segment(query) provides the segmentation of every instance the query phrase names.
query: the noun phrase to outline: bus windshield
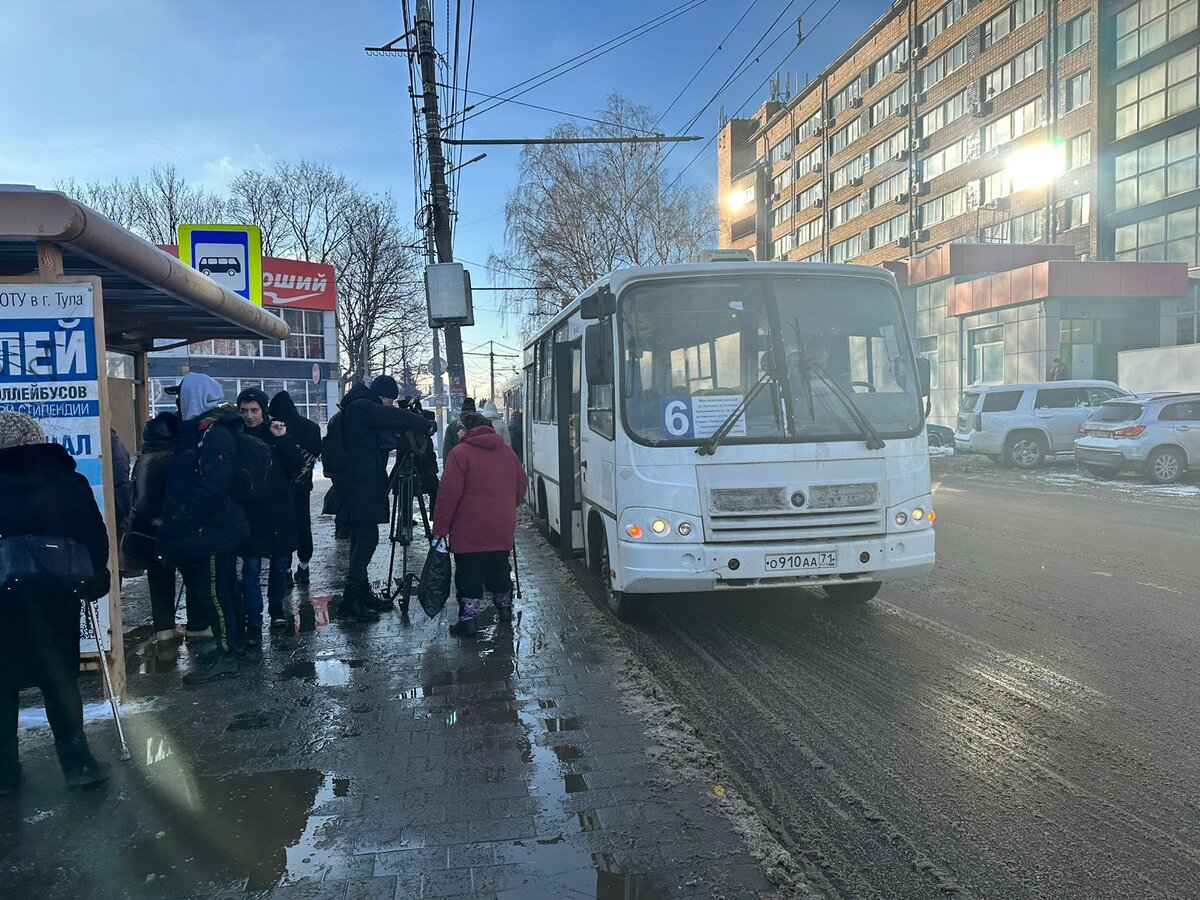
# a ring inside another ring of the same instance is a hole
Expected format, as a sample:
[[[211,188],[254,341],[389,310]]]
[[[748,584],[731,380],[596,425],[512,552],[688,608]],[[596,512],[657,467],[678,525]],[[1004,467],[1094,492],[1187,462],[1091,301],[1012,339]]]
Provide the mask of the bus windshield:
[[[625,427],[634,439],[647,444],[697,444],[710,437],[750,394],[754,394],[721,443],[854,440],[863,438],[851,402],[883,439],[911,436],[919,432],[922,420],[915,368],[895,293],[873,279],[844,275],[762,276],[739,274],[648,281],[630,286],[621,297],[622,373],[622,408]]]

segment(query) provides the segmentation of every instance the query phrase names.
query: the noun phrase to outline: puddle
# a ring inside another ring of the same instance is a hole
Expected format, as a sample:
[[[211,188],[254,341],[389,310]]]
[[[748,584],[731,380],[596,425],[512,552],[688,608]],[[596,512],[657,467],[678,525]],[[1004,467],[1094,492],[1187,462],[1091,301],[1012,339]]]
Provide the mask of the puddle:
[[[226,727],[225,732],[231,732],[270,729],[277,729],[281,726],[284,715],[283,711],[259,711],[257,712],[245,713],[234,716]]]
[[[569,745],[560,745],[552,748],[555,755],[561,763],[569,763],[580,759],[583,755],[581,751],[574,747]]]
[[[330,604],[332,599],[332,595],[323,595],[300,601],[296,604],[292,618],[292,631],[297,634],[304,633],[310,633],[329,625],[331,621],[331,615]]]
[[[278,680],[297,679],[314,682],[323,686],[344,686],[350,684],[352,670],[364,667],[368,661],[363,659],[340,660],[336,659],[297,660],[281,670]]]
[[[599,830],[601,826],[598,816],[594,810],[586,810],[577,814],[577,818],[580,832],[589,832]]]
[[[119,883],[153,885],[156,894],[196,893],[198,888],[243,891],[266,890],[302,878],[318,880],[349,852],[334,841],[336,817],[316,813],[324,804],[349,794],[350,781],[314,770],[289,770],[193,781],[166,778],[157,784],[162,793],[156,802],[148,805],[141,836],[119,854]]]
[[[557,707],[557,703],[553,700],[545,699],[539,699],[537,702],[540,709],[552,709]]]
[[[563,778],[566,793],[576,793],[590,790],[582,774],[569,774]]]
[[[424,686],[415,687],[404,690],[399,694],[392,697],[393,700],[403,700],[427,698],[431,696],[433,689],[429,686]]]
[[[578,730],[582,727],[582,720],[579,718],[571,717],[569,718],[560,718],[544,719],[543,722],[544,727],[547,732],[556,732]]]
[[[612,853],[596,853],[559,835],[555,838],[533,842],[516,841],[504,849],[505,860],[545,874],[538,876],[538,886],[561,896],[594,897],[598,900],[656,900],[672,896],[671,885],[661,876],[622,872]],[[520,897],[524,893],[521,887],[499,894],[503,897]]]

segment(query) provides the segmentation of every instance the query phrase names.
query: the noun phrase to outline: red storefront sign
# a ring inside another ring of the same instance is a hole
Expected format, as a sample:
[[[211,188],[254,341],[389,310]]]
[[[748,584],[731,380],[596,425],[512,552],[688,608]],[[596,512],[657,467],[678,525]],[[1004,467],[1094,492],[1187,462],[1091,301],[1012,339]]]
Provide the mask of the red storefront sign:
[[[333,266],[281,258],[263,257],[263,298],[264,308],[293,308],[332,311],[336,309],[335,273]],[[160,249],[177,256],[178,248],[174,245],[159,245]]]

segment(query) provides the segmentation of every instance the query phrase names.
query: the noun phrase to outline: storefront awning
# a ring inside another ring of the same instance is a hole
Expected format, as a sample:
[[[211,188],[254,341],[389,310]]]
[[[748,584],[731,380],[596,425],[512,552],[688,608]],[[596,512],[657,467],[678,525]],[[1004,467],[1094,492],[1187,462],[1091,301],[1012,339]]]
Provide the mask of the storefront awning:
[[[118,224],[61,193],[26,187],[0,188],[0,276],[38,276],[38,244],[54,244],[61,250],[64,276],[99,276],[102,280],[107,345],[113,349],[152,350],[155,340],[192,342],[216,338],[266,338],[278,341],[289,336],[289,328],[281,319],[252,304]]]

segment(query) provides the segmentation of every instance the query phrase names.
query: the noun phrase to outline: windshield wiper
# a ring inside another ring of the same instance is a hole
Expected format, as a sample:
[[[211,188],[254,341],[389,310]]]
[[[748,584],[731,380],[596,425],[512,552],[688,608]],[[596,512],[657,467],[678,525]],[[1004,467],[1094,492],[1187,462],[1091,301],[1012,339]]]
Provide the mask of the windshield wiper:
[[[737,421],[766,384],[774,379],[774,372],[766,369],[739,404],[704,443],[697,447],[695,452],[700,455],[713,455],[716,449],[733,428]]]
[[[860,431],[860,435],[865,441],[867,449],[872,450],[884,449],[885,444],[879,433],[847,391],[835,381],[819,366],[812,364],[805,357],[802,361],[804,375],[807,381],[811,384],[811,374],[816,374],[821,380],[841,402]]]

